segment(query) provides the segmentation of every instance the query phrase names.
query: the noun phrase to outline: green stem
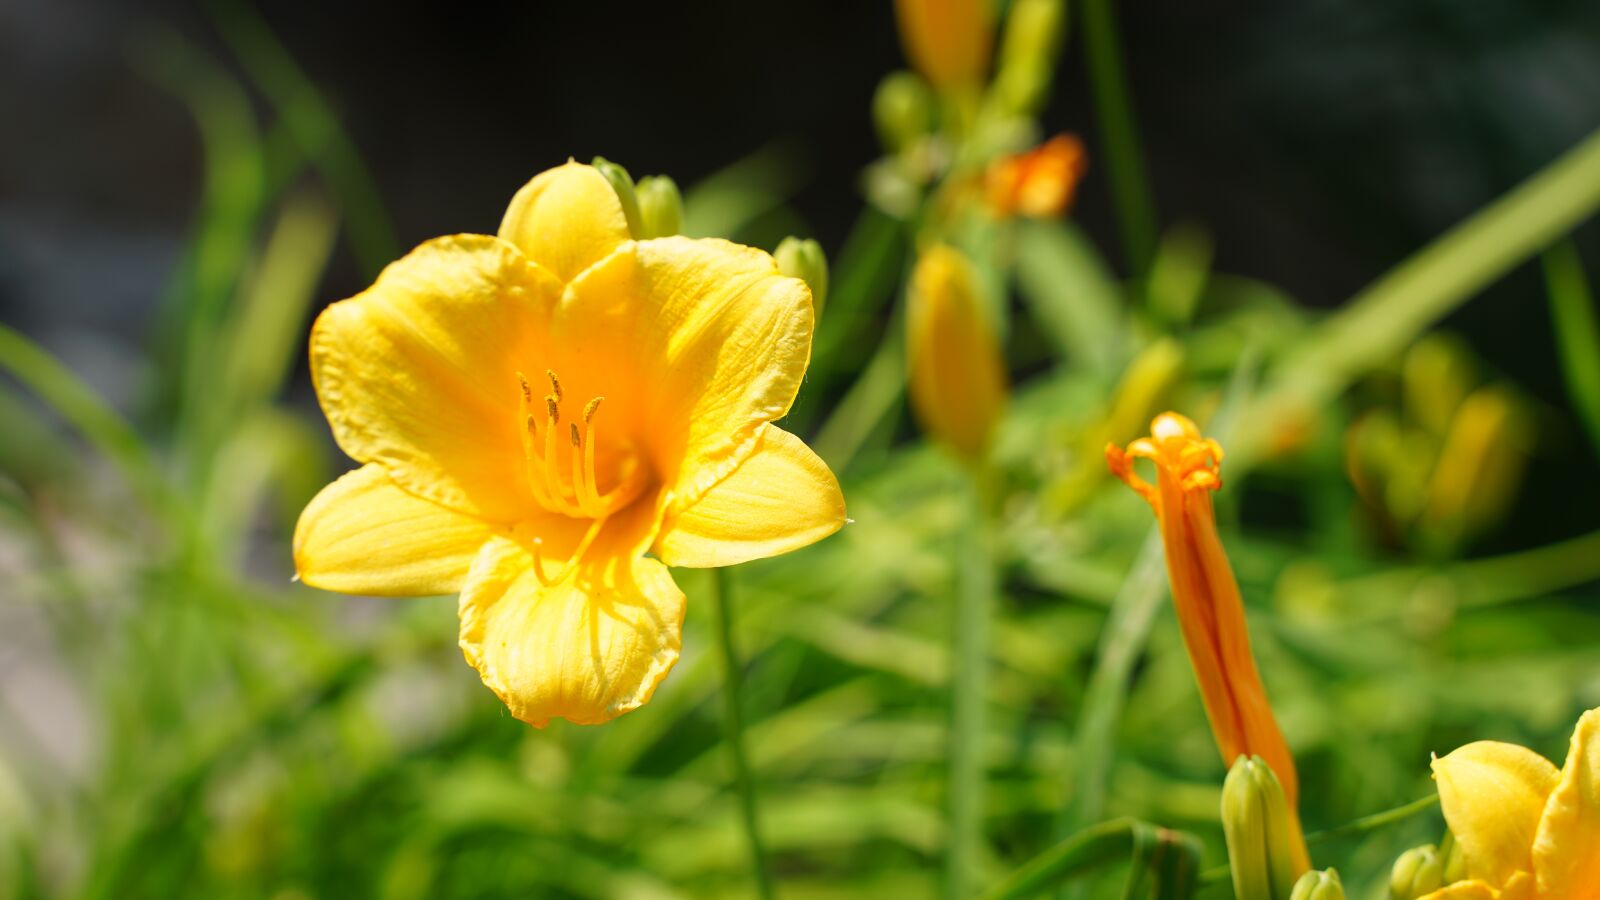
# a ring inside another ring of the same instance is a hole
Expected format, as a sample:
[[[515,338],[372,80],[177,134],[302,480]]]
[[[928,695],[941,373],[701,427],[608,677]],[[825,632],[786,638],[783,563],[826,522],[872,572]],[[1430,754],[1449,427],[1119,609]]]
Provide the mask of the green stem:
[[[985,731],[989,632],[994,590],[992,561],[989,554],[980,472],[970,478],[967,522],[959,540],[952,631],[953,662],[950,723],[949,772],[949,803],[950,831],[947,858],[947,897],[970,898],[976,883],[976,870],[983,843],[983,817],[985,772],[983,738]]]
[[[1574,407],[1588,434],[1596,452],[1600,454],[1600,331],[1588,282],[1576,248],[1570,239],[1554,245],[1545,252],[1542,258],[1554,329],[1568,391]]]
[[[1118,726],[1133,665],[1144,646],[1156,615],[1166,594],[1166,575],[1159,531],[1153,528],[1129,574],[1115,598],[1100,642],[1095,667],[1088,684],[1077,724],[1075,745],[1077,764],[1073,777],[1078,792],[1075,804],[1063,811],[1057,834],[1066,836],[1100,818],[1103,812]]]
[[[771,900],[774,892],[759,825],[755,784],[745,745],[742,706],[743,670],[736,652],[733,636],[734,625],[728,569],[718,567],[713,574],[712,591],[717,609],[719,648],[724,668],[723,686],[725,741],[734,771],[742,818],[750,854],[750,862],[758,896],[764,900]]]
[[[180,510],[155,460],[150,456],[137,433],[128,423],[63,364],[19,332],[0,323],[0,371],[6,371],[35,393],[70,426],[76,430],[115,465],[139,497],[154,513],[174,518]]]
[[[1307,835],[1306,840],[1308,844],[1313,845],[1333,839],[1372,831],[1409,818],[1415,815],[1433,808],[1439,804],[1439,795],[1431,794],[1399,807],[1362,817],[1342,825]]]
[[[1137,277],[1145,273],[1152,258],[1155,244],[1156,216],[1124,71],[1115,15],[1111,0],[1086,0],[1081,7],[1086,59],[1104,151],[1101,155],[1105,164],[1116,209],[1124,253],[1132,274]]]
[[[1164,848],[1166,853],[1192,863],[1198,856],[1198,848],[1188,836],[1133,819],[1117,819],[1088,828],[1064,840],[1026,864],[984,895],[985,900],[1017,900],[1038,895],[1072,878],[1084,875],[1099,867],[1141,856],[1146,868],[1155,854],[1138,852],[1143,848]],[[1134,883],[1147,883],[1145,872],[1130,872]]]
[[[1600,133],[1599,129],[1573,149],[1385,274],[1312,332],[1299,346],[1290,350],[1273,374],[1273,386],[1249,408],[1237,444],[1230,448],[1234,472],[1259,455],[1284,425],[1302,422],[1363,372],[1400,352],[1433,322],[1600,209]]]

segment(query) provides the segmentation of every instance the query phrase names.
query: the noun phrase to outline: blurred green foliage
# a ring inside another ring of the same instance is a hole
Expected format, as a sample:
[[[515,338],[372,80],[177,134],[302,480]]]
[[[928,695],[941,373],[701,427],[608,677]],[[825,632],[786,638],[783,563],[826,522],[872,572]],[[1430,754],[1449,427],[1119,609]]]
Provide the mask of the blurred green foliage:
[[[397,255],[376,188],[320,95],[251,12],[229,4],[215,18],[249,84],[174,35],[153,33],[134,44],[133,65],[190,106],[205,148],[204,200],[152,340],[148,402],[128,420],[20,333],[0,326],[0,545],[13,572],[5,596],[35,664],[77,699],[54,712],[83,720],[81,765],[64,764],[33,723],[0,706],[0,897],[412,898],[745,896],[749,889],[738,805],[720,746],[719,673],[710,646],[709,575],[683,576],[691,602],[683,660],[648,706],[605,726],[531,729],[512,719],[459,658],[450,599],[361,601],[293,586],[286,537],[303,502],[336,471],[318,415],[281,399],[337,240],[370,272]],[[1482,736],[1519,741],[1556,756],[1578,710],[1600,704],[1600,532],[1505,556],[1473,557],[1473,540],[1496,516],[1418,543],[1395,539],[1396,509],[1358,493],[1347,472],[1378,458],[1387,485],[1404,478],[1408,428],[1439,454],[1455,411],[1429,411],[1453,393],[1419,341],[1439,317],[1589,215],[1600,201],[1600,137],[1590,141],[1327,317],[1312,314],[1271,285],[1213,268],[1209,238],[1198,224],[1157,231],[1117,66],[1109,4],[1091,1],[1082,12],[1108,139],[1101,158],[1126,200],[1126,278],[1070,222],[975,223],[964,236],[1006,298],[1011,361],[1024,378],[998,440],[998,599],[983,731],[972,737],[987,776],[981,882],[1020,896],[1081,874],[1090,896],[1120,896],[1128,863],[1156,845],[1146,822],[1186,830],[1209,867],[1225,862],[1218,819],[1222,775],[1171,613],[1147,509],[1105,476],[1100,448],[1135,436],[1162,407],[1195,411],[1232,451],[1219,504],[1266,680],[1300,765],[1306,827],[1313,833],[1428,795],[1427,755]],[[896,134],[893,154],[866,175],[870,206],[834,257],[809,380],[790,421],[841,474],[855,523],[822,545],[735,572],[748,732],[771,864],[784,898],[936,894],[945,844],[946,689],[954,676],[947,636],[968,500],[955,465],[905,434],[899,298],[915,230],[902,216],[929,147]],[[781,231],[805,174],[776,146],[684,191],[685,233],[757,240]],[[1377,897],[1400,850],[1438,838],[1440,818],[1424,803],[1411,816],[1311,837],[1318,866],[1337,865],[1352,897]],[[1560,247],[1545,258],[1565,362],[1585,426],[1595,430],[1594,313],[1576,254]],[[932,127],[904,79],[878,102]],[[1456,502],[1495,488],[1493,468],[1462,476]],[[1393,419],[1393,441],[1348,429],[1378,413]],[[1202,875],[1205,896],[1227,895],[1227,876]],[[1492,440],[1533,441],[1531,426]]]

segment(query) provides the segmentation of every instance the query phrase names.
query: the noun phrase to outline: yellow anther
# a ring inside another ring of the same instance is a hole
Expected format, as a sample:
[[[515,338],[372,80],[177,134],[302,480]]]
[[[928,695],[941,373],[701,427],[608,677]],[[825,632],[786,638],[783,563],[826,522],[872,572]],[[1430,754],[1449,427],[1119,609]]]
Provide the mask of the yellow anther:
[[[605,397],[594,397],[585,407],[583,413],[583,417],[586,424],[590,422]]]
[[[553,395],[546,396],[547,413],[550,419],[553,424],[559,424],[560,418],[558,403],[559,398]]]
[[[517,376],[519,383],[524,404],[531,404],[532,400],[532,395],[530,385],[522,373],[518,372]]]
[[[582,443],[579,431],[575,423],[569,424],[571,444],[575,447],[581,447]]]
[[[555,398],[558,402],[564,398],[563,391],[555,374],[552,370],[547,370],[547,375],[552,385]]]

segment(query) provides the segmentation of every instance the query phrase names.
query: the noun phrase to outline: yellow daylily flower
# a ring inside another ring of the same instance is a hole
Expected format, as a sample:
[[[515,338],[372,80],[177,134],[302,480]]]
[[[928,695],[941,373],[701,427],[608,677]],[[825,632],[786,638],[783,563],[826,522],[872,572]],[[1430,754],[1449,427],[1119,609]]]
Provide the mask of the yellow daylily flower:
[[[540,727],[557,716],[578,723],[601,723],[646,703],[679,654],[685,598],[665,568],[724,566],[794,550],[835,532],[845,520],[844,500],[832,472],[803,442],[771,423],[789,410],[809,360],[813,322],[812,299],[803,281],[781,275],[769,254],[727,242],[673,237],[634,241],[613,186],[591,166],[572,163],[539,174],[515,195],[496,236],[459,235],[431,240],[387,268],[366,292],[328,307],[313,328],[310,353],[315,389],[341,449],[365,465],[327,486],[306,508],[295,531],[294,556],[301,579],[323,589],[378,595],[459,594],[460,644],[465,656],[516,717]]]
[[[1535,752],[1517,745],[1488,741],[1471,743],[1431,763],[1444,815],[1465,860],[1468,878],[1426,895],[1423,900],[1571,900],[1600,898],[1600,708],[1583,713],[1573,732],[1565,765],[1561,770]]]
[[[1297,813],[1298,780],[1293,758],[1273,713],[1251,649],[1246,617],[1239,588],[1217,531],[1211,493],[1221,487],[1220,468],[1223,450],[1214,439],[1204,438],[1191,420],[1169,411],[1153,420],[1150,437],[1132,441],[1125,450],[1111,443],[1105,451],[1110,470],[1151,504],[1160,526],[1174,604],[1211,727],[1224,762],[1230,764],[1241,756],[1260,756],[1277,776],[1288,802],[1296,878],[1310,867]],[[1158,482],[1152,486],[1132,471],[1134,458],[1154,462]]]

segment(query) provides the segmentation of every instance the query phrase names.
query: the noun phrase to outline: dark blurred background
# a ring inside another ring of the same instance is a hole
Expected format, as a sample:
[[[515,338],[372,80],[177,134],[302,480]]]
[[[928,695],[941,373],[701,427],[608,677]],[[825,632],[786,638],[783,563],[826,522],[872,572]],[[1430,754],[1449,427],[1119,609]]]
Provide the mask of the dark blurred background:
[[[1600,125],[1600,4],[1585,1],[1291,0],[1275,3],[1123,4],[1126,59],[1163,222],[1199,221],[1215,236],[1218,269],[1264,278],[1312,306],[1334,307],[1439,232],[1484,205]],[[439,233],[494,230],[510,194],[533,173],[567,158],[605,154],[640,175],[664,171],[686,185],[762,148],[786,156],[805,176],[792,204],[803,228],[836,251],[860,207],[859,172],[878,152],[867,110],[879,77],[902,64],[890,2],[749,3],[718,0],[675,5],[563,4],[266,3],[262,17],[337,110],[371,172],[402,248]],[[135,403],[150,323],[200,197],[200,151],[194,122],[181,104],[130,64],[131,49],[154,34],[173,32],[233,65],[213,26],[228,7],[186,3],[100,3],[81,0],[0,0],[0,318],[43,343],[123,406]],[[1589,527],[1599,495],[1588,450],[1570,423],[1538,270],[1527,266],[1451,317],[1488,365],[1552,407],[1552,426],[1511,528],[1496,543],[1524,547]],[[1047,128],[1095,134],[1075,29],[1062,56]],[[1119,258],[1102,171],[1091,170],[1075,214],[1111,259]],[[362,289],[369,274],[342,248],[320,294],[330,301]],[[303,367],[295,389],[310,403]]]

